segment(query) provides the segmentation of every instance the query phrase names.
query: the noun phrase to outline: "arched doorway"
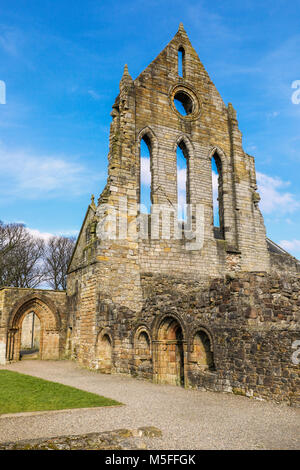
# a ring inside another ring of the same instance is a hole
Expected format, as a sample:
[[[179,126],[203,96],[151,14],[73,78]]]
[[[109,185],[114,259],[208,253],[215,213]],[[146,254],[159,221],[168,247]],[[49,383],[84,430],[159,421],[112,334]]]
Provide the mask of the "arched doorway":
[[[99,372],[110,374],[112,370],[112,340],[110,336],[107,332],[103,332],[105,333],[100,334],[98,338],[97,346],[98,368]]]
[[[185,384],[185,343],[182,328],[179,322],[176,318],[170,316],[163,319],[159,325],[156,344],[156,381],[160,383],[165,383],[184,386]]]
[[[21,327],[21,336],[20,355],[20,359],[33,358],[37,358],[39,354],[40,342],[40,321],[37,315],[33,312],[29,312],[23,319]]]
[[[6,358],[9,361],[17,361],[21,359],[24,344],[28,344],[30,333],[32,338],[32,321],[38,326],[33,334],[33,345],[37,343],[39,352],[38,357],[41,359],[58,359],[60,354],[60,344],[61,338],[60,325],[60,318],[55,308],[49,300],[43,296],[35,295],[24,298],[16,304],[11,313],[8,323],[7,335]]]

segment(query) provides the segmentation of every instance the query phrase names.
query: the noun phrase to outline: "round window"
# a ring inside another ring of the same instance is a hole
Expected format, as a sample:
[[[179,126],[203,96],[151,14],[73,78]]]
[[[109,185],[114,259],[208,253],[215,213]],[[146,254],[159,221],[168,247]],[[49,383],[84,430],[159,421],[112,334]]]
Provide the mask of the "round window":
[[[196,94],[190,86],[185,86],[180,84],[173,87],[170,91],[169,98],[171,106],[175,112],[183,118],[190,120],[194,120],[199,116],[200,110],[199,102],[197,98]]]
[[[177,110],[181,115],[186,116],[192,113],[194,108],[192,99],[191,98],[188,94],[182,91],[178,91],[174,96],[174,104]]]

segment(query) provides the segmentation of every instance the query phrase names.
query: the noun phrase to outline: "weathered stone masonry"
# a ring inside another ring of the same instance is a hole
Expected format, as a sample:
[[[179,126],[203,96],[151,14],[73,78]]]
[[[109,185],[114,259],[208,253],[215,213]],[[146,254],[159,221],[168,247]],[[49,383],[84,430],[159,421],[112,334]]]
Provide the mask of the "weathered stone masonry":
[[[26,316],[32,312],[36,314],[40,321],[40,342],[39,346],[41,359],[57,359],[61,358],[65,355],[66,349],[67,320],[66,303],[66,296],[65,292],[57,291],[49,291],[40,289],[6,288],[0,288],[0,364],[10,361],[19,360],[20,355],[22,324]]]
[[[133,81],[126,66],[120,84],[120,92],[113,105],[109,146],[107,183],[96,205],[93,197],[86,214],[69,269],[66,302],[60,301],[61,322],[56,331],[61,331],[58,350],[54,348],[59,357],[68,355],[82,364],[106,373],[127,373],[158,382],[245,394],[299,405],[299,365],[292,362],[293,343],[300,339],[299,324],[299,262],[267,238],[259,204],[256,181],[254,158],[244,152],[235,110],[231,104],[226,106],[195,52],[181,24],[178,32],[156,59]],[[173,230],[170,238],[152,237],[154,228],[162,229],[162,221],[154,213],[155,204],[161,204],[173,210],[178,201],[176,149],[180,146],[187,163],[186,203],[203,206],[204,242],[202,248],[186,249],[186,238],[177,239]],[[148,215],[139,213],[141,168],[140,147],[143,138],[150,151],[152,213]],[[98,228],[115,209],[119,210],[120,197],[126,200],[127,207],[118,212],[118,230],[127,225],[126,237],[109,239],[99,236]],[[219,172],[218,188],[220,228],[213,225],[212,158],[216,161]],[[149,236],[141,239],[136,236],[142,225],[151,227]],[[174,99],[180,100],[187,113],[177,111]],[[182,52],[183,62],[181,75],[178,66],[178,51]],[[17,359],[18,349],[12,356],[6,359]]]

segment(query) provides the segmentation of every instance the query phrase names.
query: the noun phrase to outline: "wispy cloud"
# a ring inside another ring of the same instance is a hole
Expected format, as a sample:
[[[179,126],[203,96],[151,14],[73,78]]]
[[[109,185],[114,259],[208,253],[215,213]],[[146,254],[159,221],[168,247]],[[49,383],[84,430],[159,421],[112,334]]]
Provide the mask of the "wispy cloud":
[[[261,196],[261,200],[260,207],[263,213],[270,214],[274,212],[282,214],[285,214],[293,212],[300,207],[300,203],[292,193],[284,190],[291,184],[287,181],[284,181],[278,177],[269,176],[263,173],[257,172],[257,178],[258,188]]]
[[[96,173],[83,164],[81,159],[57,155],[38,155],[29,151],[21,150],[10,151],[0,147],[1,186],[0,187],[0,199],[14,198],[31,199],[60,198],[62,195],[71,196],[83,194],[88,192],[92,182],[96,180],[100,181],[104,175],[101,173]]]
[[[35,238],[40,238],[44,240],[46,243],[52,236],[53,238],[53,234],[51,233],[46,232],[42,232],[36,229],[34,229],[26,228],[30,235],[31,235]]]
[[[150,158],[145,157],[141,157],[141,184],[146,185],[150,185],[151,183],[150,161]]]
[[[20,31],[14,28],[4,25],[0,25],[0,48],[6,53],[10,55],[15,57],[19,55],[19,50],[21,46],[24,41],[24,38]]]
[[[185,7],[185,15],[187,19],[189,24],[193,26],[198,32],[198,37],[200,37],[202,42],[205,41],[209,41],[213,40],[218,41],[220,37],[224,41],[240,41],[240,37],[227,25],[222,16],[214,11],[212,11],[203,4],[198,2],[193,2]]]
[[[300,240],[298,239],[295,239],[291,240],[281,240],[279,243],[282,247],[288,251],[295,252],[299,252],[300,254]]]
[[[97,101],[100,100],[101,96],[101,95],[97,93],[97,92],[92,89],[89,89],[87,93],[95,100]]]
[[[34,237],[43,239],[46,243],[51,237],[56,236],[63,236],[67,237],[74,236],[76,237],[79,233],[78,230],[62,230],[56,231],[52,233],[39,231],[38,229],[34,229],[27,227],[27,231]]]
[[[293,77],[297,78],[299,74],[299,58],[300,38],[300,34],[297,34],[290,37],[279,46],[265,56],[261,62],[263,72],[268,85],[270,85],[270,93],[277,93],[279,88],[290,96],[290,86],[291,88],[290,78]]]

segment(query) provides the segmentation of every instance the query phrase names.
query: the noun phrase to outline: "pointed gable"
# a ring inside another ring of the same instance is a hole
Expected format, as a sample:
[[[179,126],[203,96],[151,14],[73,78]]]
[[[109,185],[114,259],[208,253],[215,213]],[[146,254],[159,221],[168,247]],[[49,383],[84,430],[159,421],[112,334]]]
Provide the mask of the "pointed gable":
[[[148,66],[134,81],[135,87],[146,86],[160,87],[161,92],[168,93],[170,85],[175,82],[181,82],[190,85],[195,88],[203,100],[210,100],[220,110],[225,110],[226,107],[220,95],[203,65],[197,53],[193,47],[187,34],[181,22],[178,30],[173,38],[154,60]],[[178,50],[184,50],[184,73],[181,78],[178,74]]]
[[[84,250],[87,244],[86,236],[86,232],[91,222],[95,216],[96,212],[96,208],[93,197],[92,195],[92,200],[88,207],[78,236],[76,242],[72,256],[69,264],[68,273],[70,273],[74,270],[78,268],[82,262]]]

